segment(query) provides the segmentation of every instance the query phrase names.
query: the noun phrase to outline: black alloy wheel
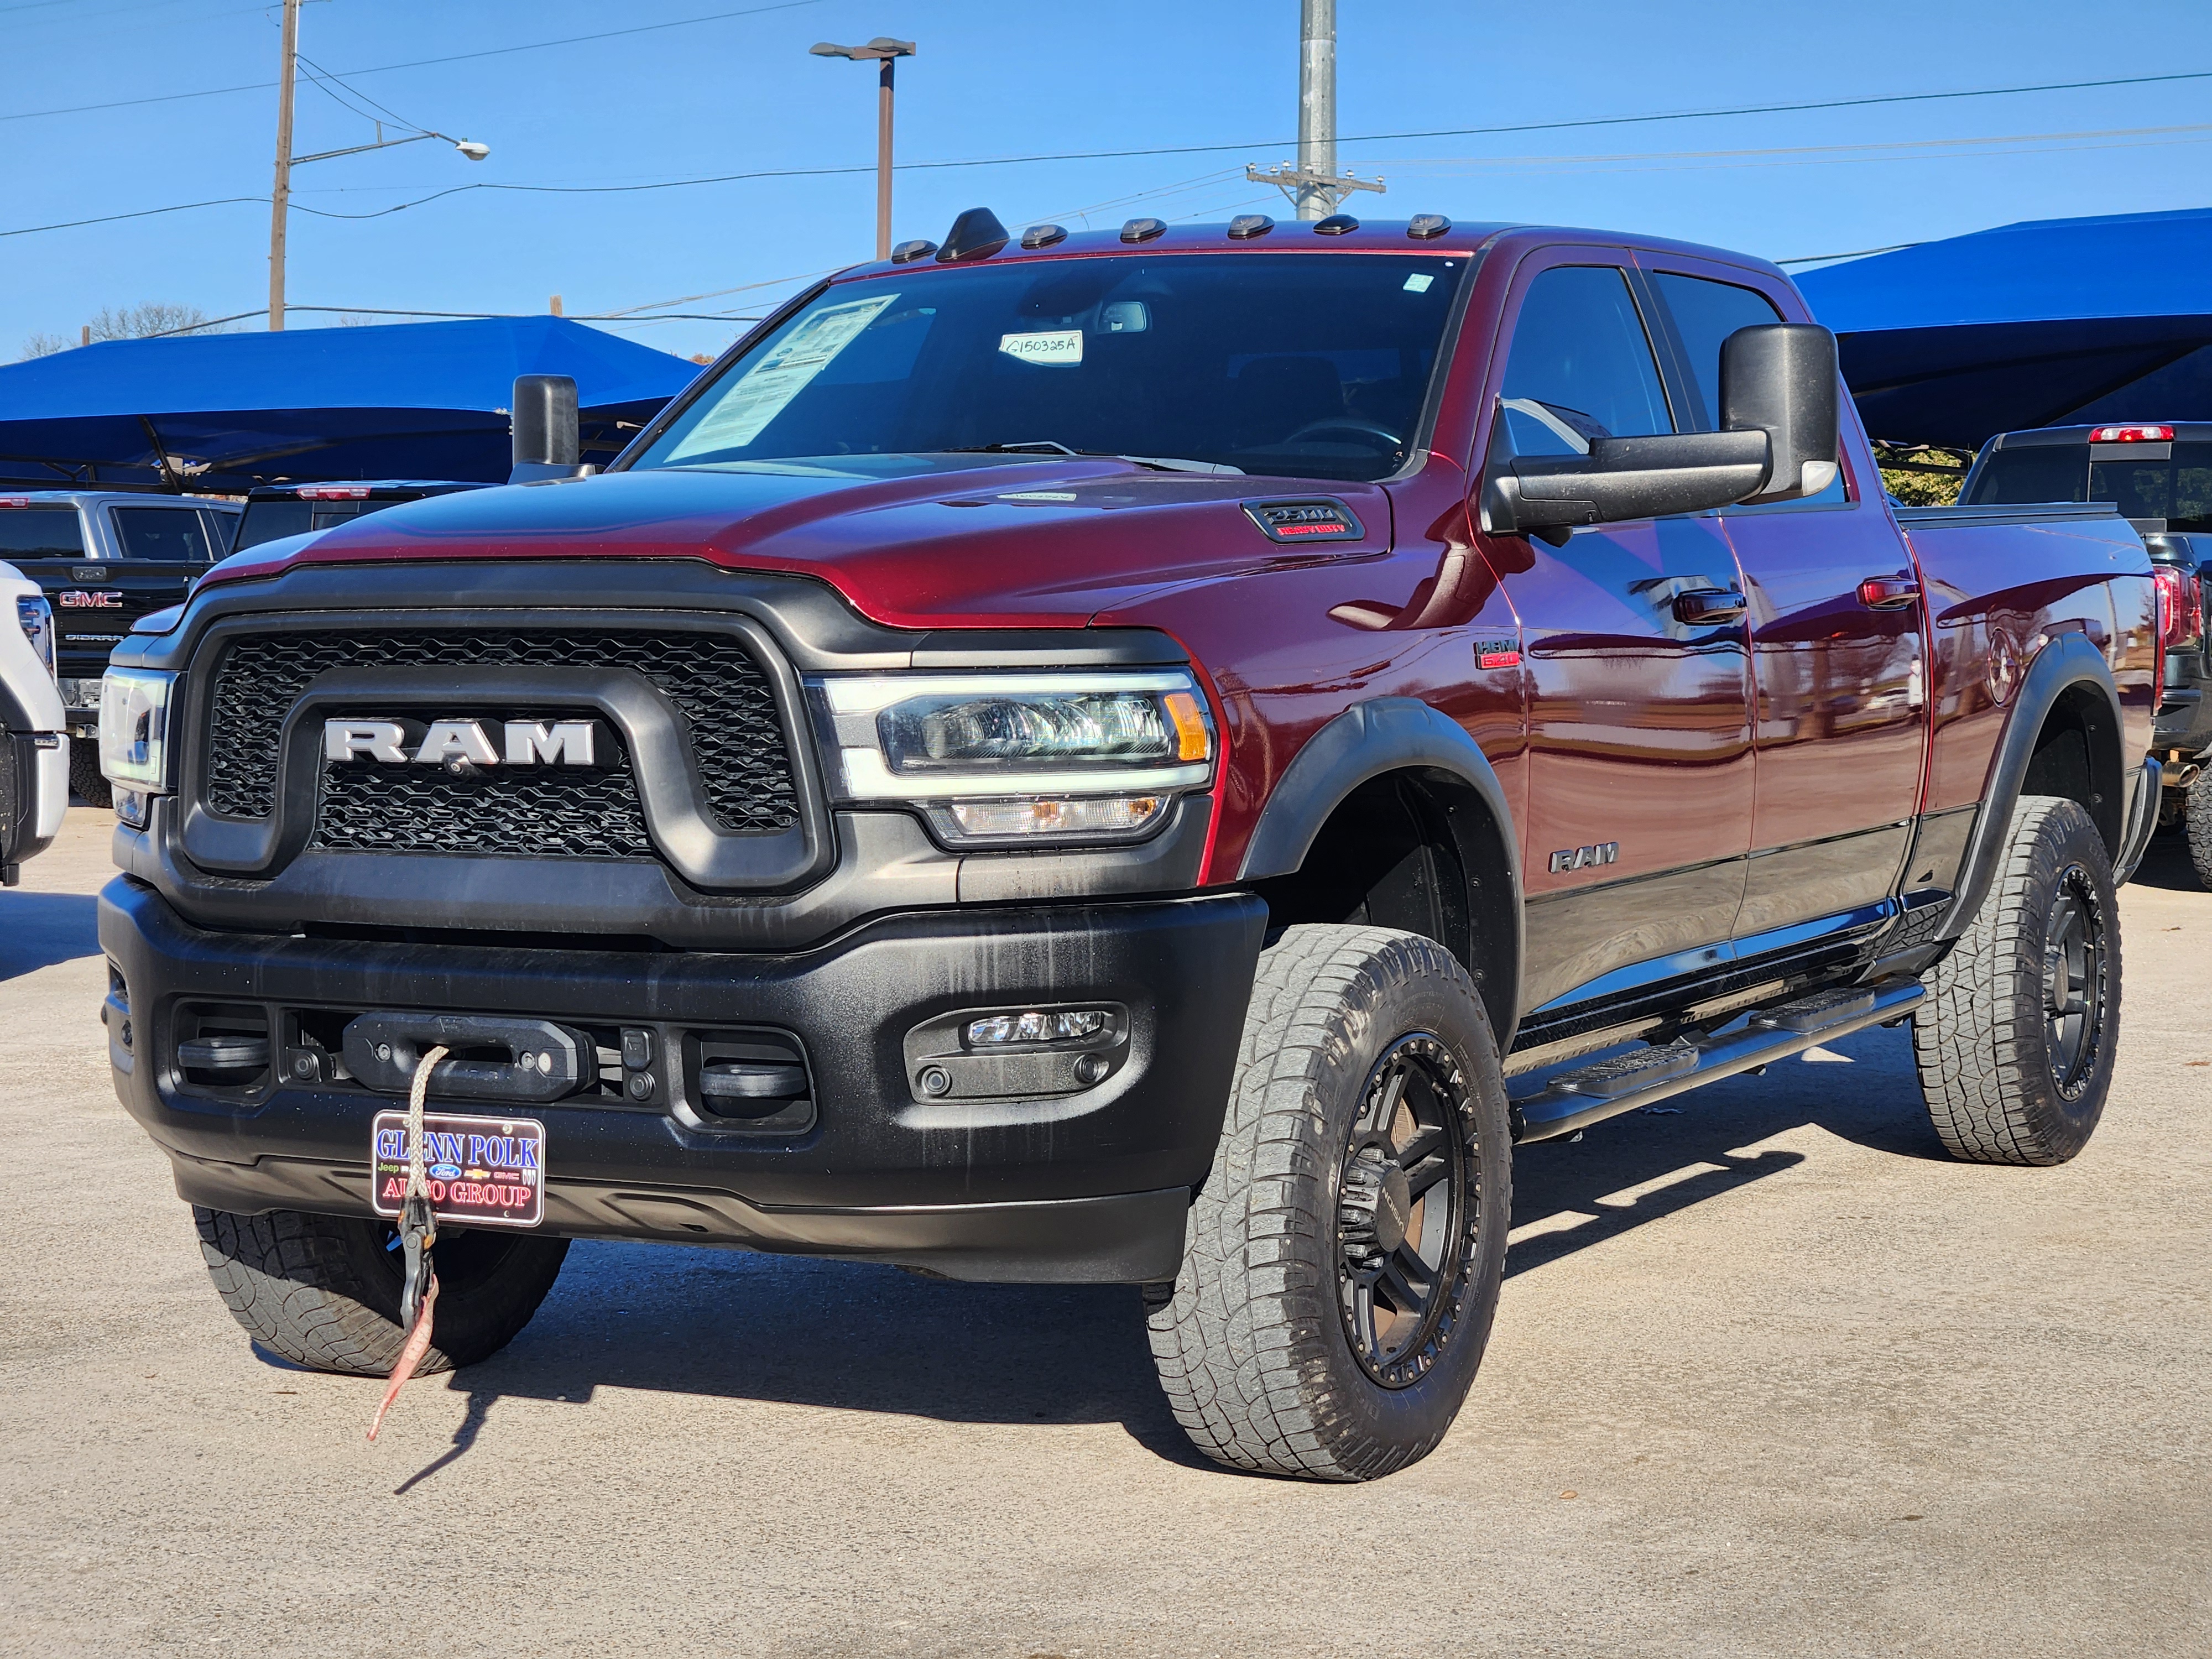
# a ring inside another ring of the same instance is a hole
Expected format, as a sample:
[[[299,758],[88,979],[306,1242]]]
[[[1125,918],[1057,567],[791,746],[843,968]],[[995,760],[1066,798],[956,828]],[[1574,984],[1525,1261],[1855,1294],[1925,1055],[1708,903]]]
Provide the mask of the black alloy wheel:
[[[1387,1389],[1409,1386],[1426,1373],[1449,1341],[1469,1288],[1470,1239],[1479,1221],[1480,1194],[1465,1177],[1470,1153],[1466,1128],[1469,1085],[1448,1046],[1425,1030],[1402,1036],[1374,1064],[1339,1162],[1337,1219],[1337,1299],[1352,1352],[1366,1373]]]
[[[2079,1098],[2094,1072],[2103,1043],[2109,990],[2109,954],[2106,947],[2105,917],[2090,872],[2076,861],[2060,873],[2045,925],[2044,981],[2048,1059],[2055,1087],[2069,1101]]]

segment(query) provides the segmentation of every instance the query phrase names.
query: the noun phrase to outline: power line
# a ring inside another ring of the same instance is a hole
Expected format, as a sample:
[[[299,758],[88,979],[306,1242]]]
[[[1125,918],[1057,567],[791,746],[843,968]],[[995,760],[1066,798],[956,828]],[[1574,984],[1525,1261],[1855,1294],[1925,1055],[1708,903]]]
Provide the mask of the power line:
[[[823,0],[779,0],[775,3],[700,16],[549,40],[493,48],[343,71],[355,76],[484,58],[661,31],[820,4]],[[276,82],[269,81],[100,103],[0,115],[0,121],[15,121],[190,100],[270,88]]]

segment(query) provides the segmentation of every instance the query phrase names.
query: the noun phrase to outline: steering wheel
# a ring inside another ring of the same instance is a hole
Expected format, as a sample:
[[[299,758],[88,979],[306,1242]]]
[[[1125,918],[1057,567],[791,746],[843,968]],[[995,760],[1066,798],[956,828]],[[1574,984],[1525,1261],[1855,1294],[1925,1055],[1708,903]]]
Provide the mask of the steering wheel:
[[[1280,441],[1285,444],[1291,444],[1316,434],[1333,431],[1346,432],[1378,440],[1387,447],[1395,449],[1404,447],[1400,434],[1371,420],[1347,413],[1322,417],[1295,430]]]

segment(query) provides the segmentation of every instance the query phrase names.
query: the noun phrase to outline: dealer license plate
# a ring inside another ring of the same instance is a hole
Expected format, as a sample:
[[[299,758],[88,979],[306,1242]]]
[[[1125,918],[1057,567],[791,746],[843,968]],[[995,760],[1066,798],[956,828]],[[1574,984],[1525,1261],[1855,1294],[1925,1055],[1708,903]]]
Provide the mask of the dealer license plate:
[[[538,1120],[426,1113],[424,1161],[432,1211],[435,1218],[464,1224],[532,1227],[543,1221],[545,1128]],[[374,1119],[372,1139],[373,1206],[378,1214],[396,1218],[400,1213],[408,1181],[406,1112],[380,1111]]]

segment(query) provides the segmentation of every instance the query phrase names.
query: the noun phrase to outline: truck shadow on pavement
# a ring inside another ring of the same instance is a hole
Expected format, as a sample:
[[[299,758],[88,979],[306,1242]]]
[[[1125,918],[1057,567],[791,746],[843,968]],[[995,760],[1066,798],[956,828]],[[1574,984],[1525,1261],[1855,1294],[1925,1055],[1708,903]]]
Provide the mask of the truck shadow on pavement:
[[[980,1285],[929,1279],[884,1267],[666,1246],[585,1242],[573,1248],[556,1291],[523,1335],[505,1352],[451,1379],[467,1403],[449,1448],[401,1483],[400,1492],[435,1482],[495,1427],[497,1401],[507,1397],[585,1404],[603,1387],[1004,1426],[1117,1423],[1143,1447],[1176,1464],[1212,1469],[1182,1437],[1157,1387],[1134,1288]],[[1508,1276],[1547,1267],[1699,1205],[1724,1202],[1807,1163],[1806,1152],[1759,1144],[1809,1124],[1855,1145],[1902,1156],[1941,1156],[1917,1094],[1905,1033],[1875,1030],[1840,1042],[1826,1059],[1778,1063],[1765,1078],[1733,1079],[1681,1098],[1677,1115],[1639,1113],[1593,1130],[1583,1142],[1527,1146],[1516,1158],[1515,1223],[1524,1231],[1509,1255]]]
[[[55,964],[99,954],[96,896],[89,895],[47,893],[15,890],[0,892],[0,981],[13,978]]]
[[[2178,831],[2169,830],[2154,835],[2130,884],[2161,890],[2197,893],[2204,891],[2204,884],[2198,879],[2190,857],[2185,839]]]

